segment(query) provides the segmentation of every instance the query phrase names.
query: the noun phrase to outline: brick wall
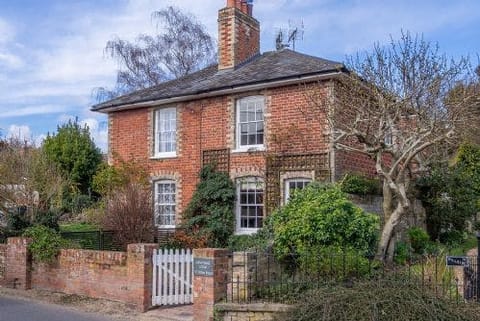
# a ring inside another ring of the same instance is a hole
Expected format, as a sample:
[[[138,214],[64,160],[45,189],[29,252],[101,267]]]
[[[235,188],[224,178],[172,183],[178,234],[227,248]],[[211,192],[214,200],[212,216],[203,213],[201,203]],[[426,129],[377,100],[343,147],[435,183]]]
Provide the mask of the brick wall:
[[[2,284],[5,276],[6,259],[7,245],[8,244],[0,244],[0,284]]]
[[[180,219],[182,210],[186,208],[194,192],[202,162],[201,155],[204,150],[221,149],[230,149],[230,174],[231,178],[253,175],[264,177],[266,152],[235,152],[235,103],[237,99],[248,96],[265,96],[265,143],[268,153],[320,153],[327,152],[329,148],[325,119],[321,113],[306,113],[309,104],[306,92],[316,86],[320,86],[322,94],[328,94],[328,83],[320,84],[316,83],[308,86],[294,85],[259,91],[253,91],[235,95],[229,95],[158,107],[177,107],[177,156],[173,158],[153,159],[153,118],[154,108],[147,108],[111,113],[109,117],[110,129],[109,127],[110,154],[124,160],[134,159],[149,171],[153,180],[166,179],[174,179],[177,184],[177,213]]]
[[[145,311],[151,307],[152,289],[152,276],[153,270],[151,257],[154,249],[158,248],[158,244],[129,244],[126,252],[96,251],[89,250],[67,249],[61,250],[56,260],[51,264],[31,262],[27,248],[29,240],[22,238],[9,238],[8,243],[6,266],[6,285],[11,287],[27,289],[34,288],[71,294],[83,295],[94,298],[102,298],[124,302],[136,307],[139,311]]]

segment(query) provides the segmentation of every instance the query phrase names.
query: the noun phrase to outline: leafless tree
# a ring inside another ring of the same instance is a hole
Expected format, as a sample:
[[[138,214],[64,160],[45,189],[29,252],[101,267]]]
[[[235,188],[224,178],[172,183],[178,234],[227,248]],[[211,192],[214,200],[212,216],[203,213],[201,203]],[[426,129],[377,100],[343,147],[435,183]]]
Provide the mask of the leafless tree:
[[[0,211],[6,213],[13,208],[26,207],[30,218],[39,213],[44,213],[52,207],[58,207],[61,205],[62,193],[68,186],[68,182],[61,174],[55,165],[47,160],[41,149],[31,145],[27,142],[15,138],[5,139],[0,141]]]
[[[214,40],[208,33],[203,25],[192,15],[170,6],[152,14],[152,18],[157,21],[157,29],[160,33],[153,35],[140,34],[135,41],[131,42],[118,38],[108,41],[104,52],[118,63],[119,70],[117,76],[117,81],[115,89],[110,91],[104,88],[97,89],[97,100],[104,100],[140,89],[151,87],[167,80],[178,78],[189,74],[214,63],[216,56],[216,48]]]
[[[408,33],[403,33],[399,41],[392,41],[388,47],[375,46],[373,52],[353,57],[348,61],[350,73],[341,77],[333,84],[333,96],[318,95],[313,91],[310,95],[314,108],[326,115],[331,129],[332,145],[338,149],[365,155],[373,160],[377,173],[383,181],[383,206],[385,217],[377,253],[378,259],[387,260],[393,258],[393,245],[392,238],[396,232],[395,229],[402,218],[411,208],[410,194],[415,176],[428,169],[428,160],[436,147],[443,145],[456,144],[467,125],[480,126],[470,107],[473,99],[478,99],[478,85],[466,59],[452,60],[439,53],[438,46],[434,46],[418,36],[413,37]]]

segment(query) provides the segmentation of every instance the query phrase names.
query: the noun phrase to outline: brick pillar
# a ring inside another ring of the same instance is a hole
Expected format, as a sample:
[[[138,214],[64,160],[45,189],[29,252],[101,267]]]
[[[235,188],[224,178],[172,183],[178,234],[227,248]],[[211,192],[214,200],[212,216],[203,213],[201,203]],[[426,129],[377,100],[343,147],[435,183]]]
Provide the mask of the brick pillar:
[[[227,281],[230,251],[225,249],[196,249],[193,251],[194,261],[194,267],[193,288],[194,302],[193,309],[195,321],[214,321],[214,304],[225,298],[227,294]]]
[[[158,244],[129,244],[127,248],[127,263],[128,285],[128,289],[131,297],[130,300],[136,307],[139,311],[144,312],[152,307],[152,287],[153,267],[152,256],[154,250],[158,248]]]
[[[31,242],[29,238],[16,237],[14,238],[8,238],[7,244],[5,278],[5,286],[26,290],[31,288],[31,256],[28,250],[28,246]]]

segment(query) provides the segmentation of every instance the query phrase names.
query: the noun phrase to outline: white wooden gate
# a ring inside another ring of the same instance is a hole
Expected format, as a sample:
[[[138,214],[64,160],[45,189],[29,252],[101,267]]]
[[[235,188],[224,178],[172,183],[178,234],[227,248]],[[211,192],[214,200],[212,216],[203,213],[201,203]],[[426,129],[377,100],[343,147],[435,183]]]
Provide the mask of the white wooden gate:
[[[153,252],[153,280],[152,305],[174,305],[189,304],[193,303],[192,269],[193,261],[192,251],[189,249],[172,249],[166,250],[160,249]]]

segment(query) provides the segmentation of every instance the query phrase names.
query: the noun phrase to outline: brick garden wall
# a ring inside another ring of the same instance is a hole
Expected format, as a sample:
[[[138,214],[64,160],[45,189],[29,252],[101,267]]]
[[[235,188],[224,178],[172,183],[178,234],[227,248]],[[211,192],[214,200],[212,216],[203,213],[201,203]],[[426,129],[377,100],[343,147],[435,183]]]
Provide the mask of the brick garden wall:
[[[56,262],[52,264],[33,264],[32,275],[32,287],[46,290],[55,291],[71,294],[76,294],[85,295],[90,297],[105,298],[127,302],[130,298],[129,287],[129,277],[127,269],[127,252],[115,252],[71,249],[61,250]]]
[[[153,272],[152,257],[154,249],[158,248],[158,244],[129,244],[126,252],[96,251],[89,250],[69,249],[62,250],[55,261],[49,264],[32,262],[28,249],[29,240],[24,238],[8,238],[6,261],[4,265],[6,269],[4,284],[14,288],[28,289],[34,288],[70,294],[83,295],[94,298],[102,298],[124,302],[136,307],[139,311],[145,311],[151,307],[152,301],[152,276]]]

